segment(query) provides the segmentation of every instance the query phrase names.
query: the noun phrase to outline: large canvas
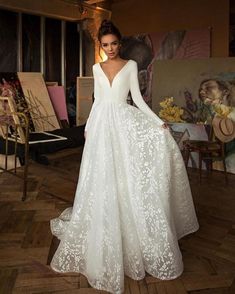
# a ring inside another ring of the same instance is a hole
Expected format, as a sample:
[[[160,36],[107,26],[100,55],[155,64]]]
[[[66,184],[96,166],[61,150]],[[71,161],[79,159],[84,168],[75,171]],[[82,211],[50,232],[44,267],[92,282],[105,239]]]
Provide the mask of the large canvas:
[[[213,117],[216,113],[224,115],[229,108],[228,116],[235,121],[235,58],[209,58],[211,59],[187,60],[173,60],[155,61],[153,66],[154,76],[153,74],[152,101],[153,110],[162,116],[162,102],[167,96],[168,102],[171,98],[174,104],[184,111],[181,116],[182,122],[193,123],[210,124]],[[235,173],[235,142],[233,141],[226,145],[227,155],[226,161],[229,172]],[[169,112],[168,117],[165,113],[163,118],[171,119]]]
[[[184,30],[162,33],[161,32],[129,36],[123,38],[121,50],[121,56],[126,59],[134,59],[138,64],[140,88],[145,101],[151,106],[151,93],[153,74],[153,65],[156,60],[177,59],[185,59],[206,58],[210,57],[210,29],[206,28],[207,29],[191,30],[188,31]]]
[[[59,120],[62,121],[67,120],[65,121],[69,122],[68,118],[68,114],[67,110],[66,103],[65,91],[63,86],[53,85],[51,86],[47,86],[47,89],[54,109]]]
[[[204,103],[205,91],[215,91],[215,83],[219,82],[221,84],[216,86],[225,89],[223,100],[223,104],[231,104],[235,106],[235,58],[210,58],[208,59],[186,60],[173,60],[155,61],[153,69],[154,73],[153,78],[152,93],[153,99],[152,104],[154,112],[158,112],[161,108],[160,103],[165,97],[174,97],[174,103],[185,108],[184,120],[195,123],[198,122],[205,122],[210,119],[210,104]],[[212,81],[209,84],[208,81]]]
[[[47,90],[45,82],[41,73],[19,72],[18,71],[18,75],[25,98],[26,99],[36,132],[51,131],[60,128],[60,126],[53,107]]]

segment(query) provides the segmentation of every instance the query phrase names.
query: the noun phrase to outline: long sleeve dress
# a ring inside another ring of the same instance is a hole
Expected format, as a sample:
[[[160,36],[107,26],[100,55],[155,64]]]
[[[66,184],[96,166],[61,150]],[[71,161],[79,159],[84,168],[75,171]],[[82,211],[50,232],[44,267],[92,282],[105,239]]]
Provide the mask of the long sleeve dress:
[[[84,148],[78,183],[73,208],[68,208],[57,218],[51,221],[51,232],[61,240],[58,248],[51,262],[51,267],[58,272],[80,272],[86,276],[92,287],[115,293],[122,293],[124,289],[124,274],[136,280],[144,278],[146,272],[157,278],[165,280],[177,278],[183,271],[182,257],[178,244],[178,239],[197,230],[198,226],[187,175],[180,151],[169,130],[162,128],[163,122],[143,101],[139,88],[137,66],[135,61],[129,60],[116,75],[111,84],[98,62],[93,67],[95,85],[94,92],[95,100],[86,125],[87,136]],[[126,103],[129,91],[137,108]]]

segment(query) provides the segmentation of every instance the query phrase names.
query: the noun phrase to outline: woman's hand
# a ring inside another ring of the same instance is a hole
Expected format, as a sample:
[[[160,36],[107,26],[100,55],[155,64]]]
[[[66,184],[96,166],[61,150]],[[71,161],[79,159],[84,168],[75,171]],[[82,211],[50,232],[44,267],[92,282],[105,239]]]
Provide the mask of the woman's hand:
[[[162,128],[167,129],[169,129],[169,127],[165,122],[162,126]]]

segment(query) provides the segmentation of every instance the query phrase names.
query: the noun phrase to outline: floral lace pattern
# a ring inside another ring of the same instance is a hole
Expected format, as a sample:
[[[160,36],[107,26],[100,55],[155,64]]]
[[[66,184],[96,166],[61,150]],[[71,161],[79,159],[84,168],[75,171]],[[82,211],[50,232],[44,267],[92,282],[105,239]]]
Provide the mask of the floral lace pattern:
[[[134,101],[140,109],[128,105],[125,101],[129,89],[138,89],[138,83],[135,77],[136,73],[136,65],[134,61],[130,61],[114,79],[112,87],[108,84],[98,65],[94,65],[95,87],[95,101],[87,125],[87,137],[84,149],[76,195],[73,207],[65,210],[60,217],[51,221],[52,233],[58,237],[61,241],[51,263],[51,267],[57,272],[79,272],[84,274],[93,287],[113,293],[122,293],[124,289],[124,274],[136,280],[142,279],[146,272],[161,279],[173,279],[180,275],[183,270],[182,256],[178,244],[178,239],[198,229],[198,224],[193,205],[189,183],[180,151],[169,131],[160,127],[161,121],[137,99],[142,99],[136,91]]]

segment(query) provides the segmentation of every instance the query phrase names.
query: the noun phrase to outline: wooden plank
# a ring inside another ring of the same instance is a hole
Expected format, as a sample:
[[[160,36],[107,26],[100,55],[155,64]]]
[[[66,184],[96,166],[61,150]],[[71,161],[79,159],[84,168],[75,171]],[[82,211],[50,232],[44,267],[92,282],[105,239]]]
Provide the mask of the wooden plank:
[[[81,150],[75,155],[72,151],[62,153],[51,159],[50,166],[44,166],[31,162],[30,169],[32,183],[30,187],[31,197],[25,203],[21,202],[19,193],[20,182],[10,175],[2,174],[0,178],[4,187],[0,200],[0,293],[20,293],[24,294],[31,293],[91,294],[108,293],[104,291],[100,291],[91,288],[85,277],[77,273],[57,273],[51,270],[49,263],[59,243],[57,239],[52,237],[49,226],[50,219],[56,217],[66,208],[72,205],[75,193]],[[235,203],[231,199],[231,190],[218,188],[221,183],[216,175],[213,182],[198,187],[198,182],[192,177],[192,186],[197,210],[201,227],[197,233],[187,236],[180,241],[184,264],[184,272],[180,278],[170,281],[163,281],[146,274],[146,278],[138,282],[125,277],[125,294],[169,294],[234,294],[235,262],[233,258],[235,245],[235,226],[232,220],[231,210],[235,210]],[[211,203],[211,198],[205,199],[212,188],[214,192],[213,198],[215,203]],[[230,180],[235,194],[235,174]],[[221,207],[219,217],[215,215],[217,205]],[[58,187],[65,186],[59,192]],[[66,189],[70,192],[63,195]],[[229,210],[229,217],[225,215]],[[74,157],[79,158],[74,161]],[[220,205],[221,201],[225,204]]]
[[[130,278],[128,279],[130,294],[140,294],[140,290],[139,288],[138,281],[134,280]]]
[[[151,294],[158,294],[156,287],[155,289],[155,284],[147,284],[148,293]],[[166,292],[164,293],[159,293],[162,294],[168,294]]]
[[[155,284],[156,292],[158,294],[168,294],[166,289],[165,286],[164,282],[160,283]]]
[[[124,284],[124,294],[130,294],[129,284],[129,280],[130,278],[126,276],[125,275]]]
[[[22,248],[30,248],[49,247],[51,243],[51,241],[53,236],[47,233],[50,231],[50,223],[48,222],[36,222],[34,221],[30,226],[22,243]],[[44,237],[47,236],[46,238]]]
[[[233,274],[210,275],[190,273],[186,273],[182,275],[181,279],[184,286],[187,291],[198,290],[205,289],[209,289],[226,287],[230,287],[232,284],[234,276]]]
[[[87,279],[84,275],[80,274],[79,285],[80,283],[80,288],[89,288],[90,286]]]
[[[144,279],[142,280],[140,280],[138,284],[139,284],[139,286],[140,294],[148,294],[148,290],[146,280]]]
[[[0,293],[5,294],[11,294],[14,287],[18,272],[18,270],[16,269],[11,269],[5,268],[0,270]]]
[[[187,292],[181,280],[180,279],[176,279],[171,281],[166,281],[164,284],[167,294],[187,294]]]

